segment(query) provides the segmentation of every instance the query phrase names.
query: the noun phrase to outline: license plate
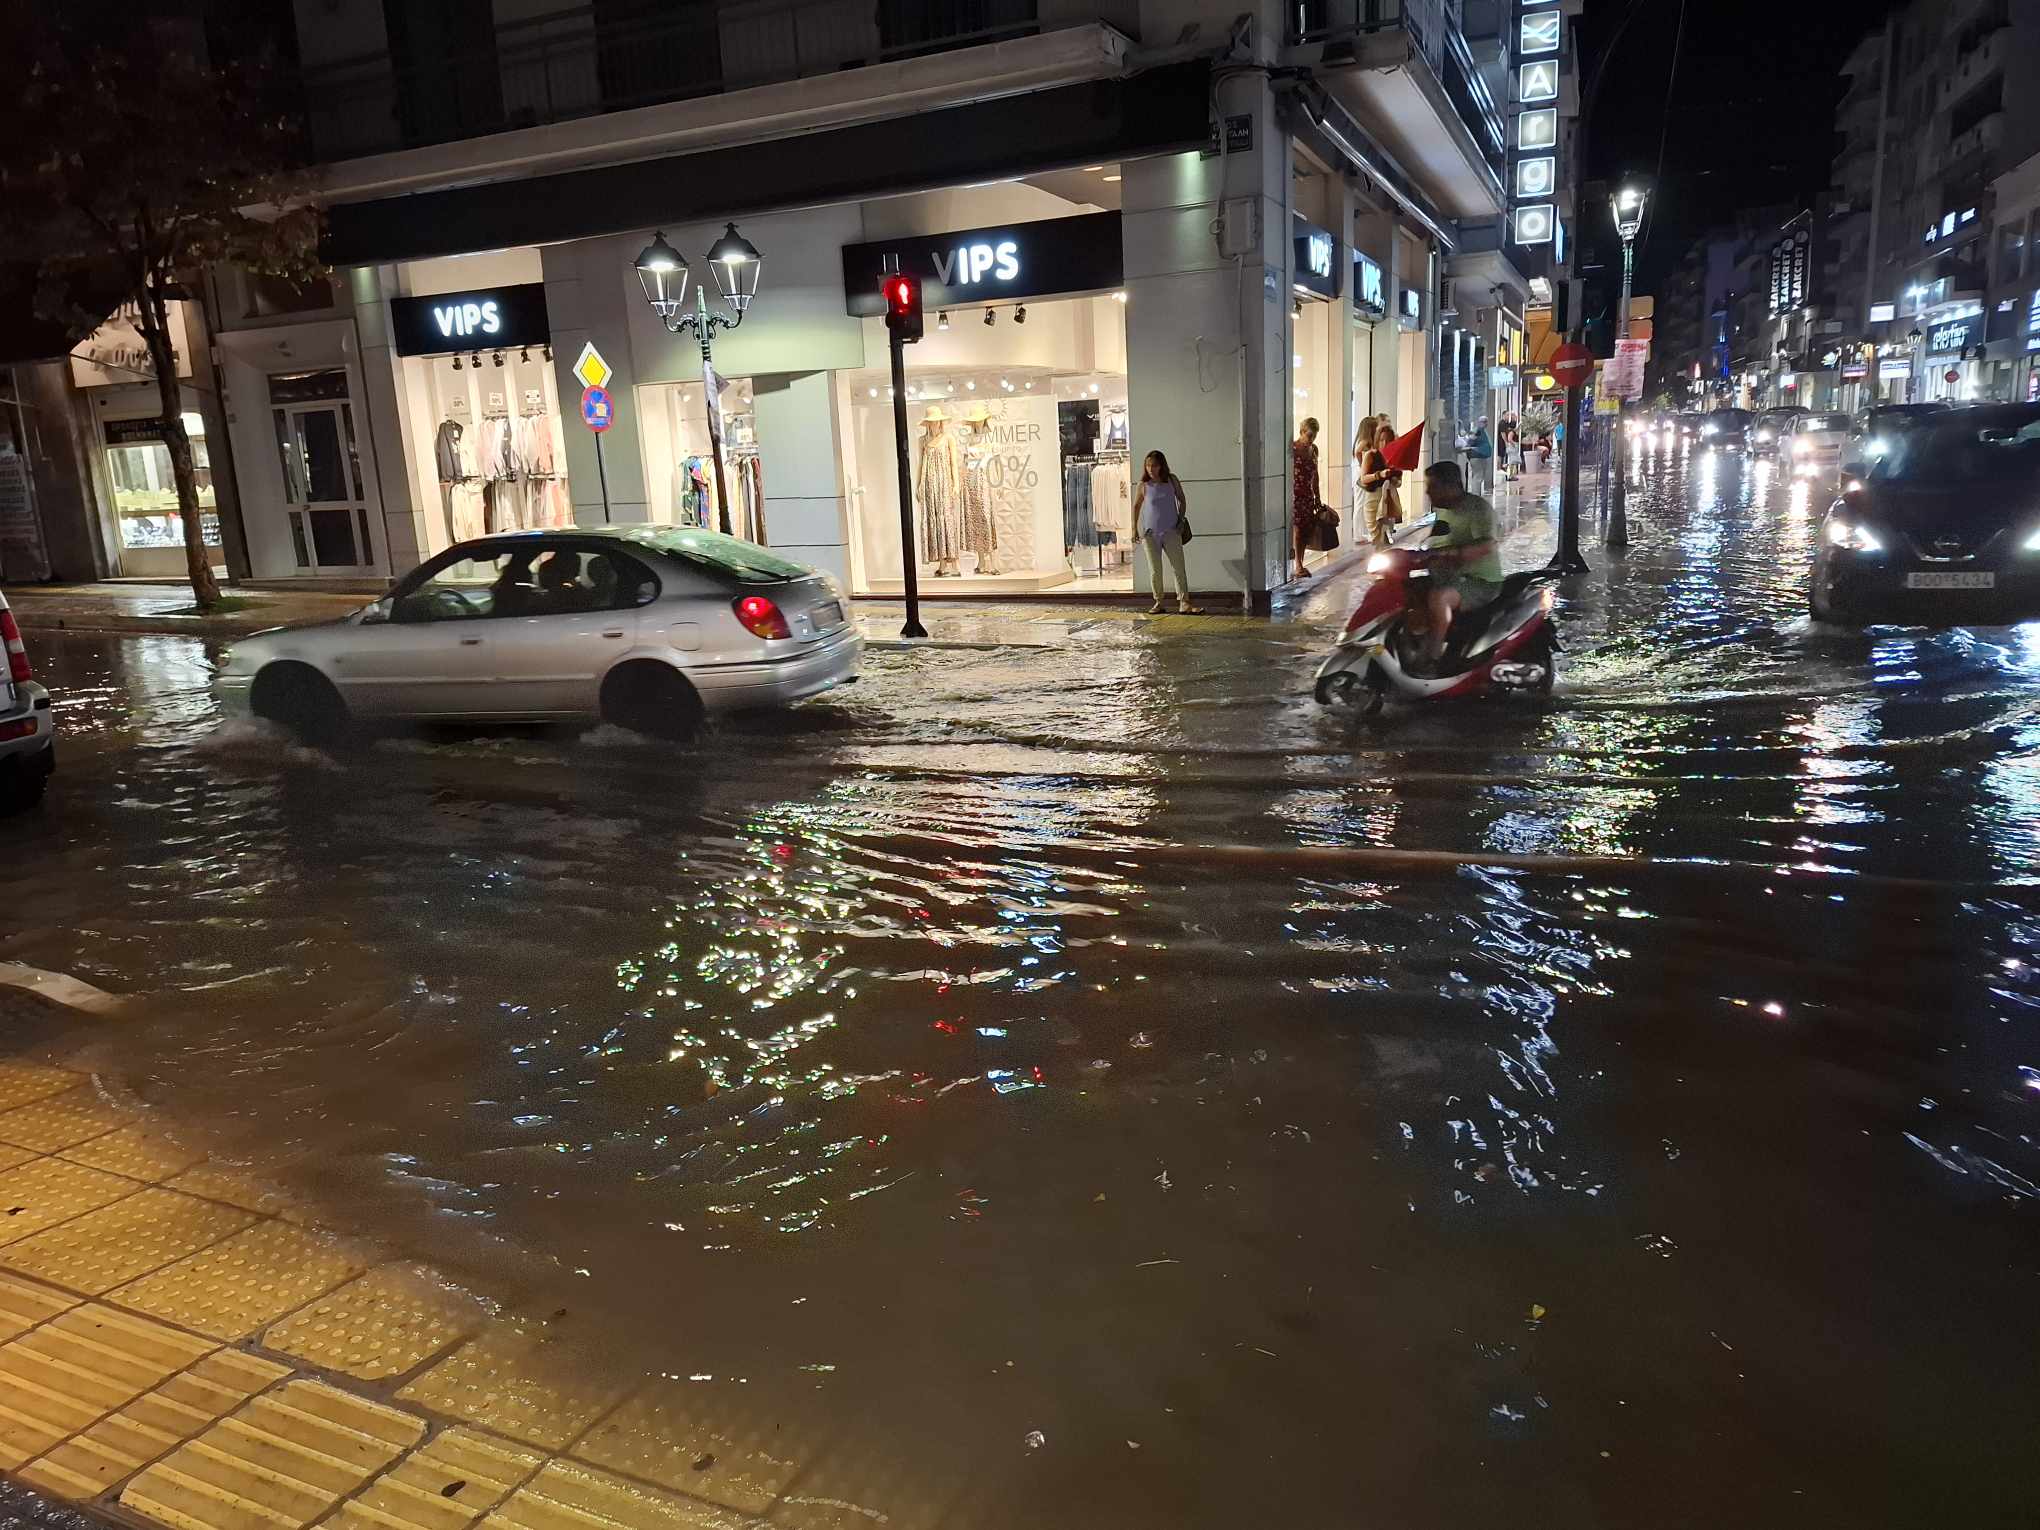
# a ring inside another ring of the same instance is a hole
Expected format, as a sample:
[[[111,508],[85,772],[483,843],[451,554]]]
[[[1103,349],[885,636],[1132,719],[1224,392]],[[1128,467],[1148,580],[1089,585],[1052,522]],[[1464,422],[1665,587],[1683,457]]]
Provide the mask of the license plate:
[[[1906,588],[1920,590],[1976,590],[1995,589],[1995,574],[1990,572],[1915,572],[1907,575]]]
[[[844,611],[840,602],[831,600],[818,605],[814,610],[813,621],[817,630],[835,627],[841,625],[844,619]]]

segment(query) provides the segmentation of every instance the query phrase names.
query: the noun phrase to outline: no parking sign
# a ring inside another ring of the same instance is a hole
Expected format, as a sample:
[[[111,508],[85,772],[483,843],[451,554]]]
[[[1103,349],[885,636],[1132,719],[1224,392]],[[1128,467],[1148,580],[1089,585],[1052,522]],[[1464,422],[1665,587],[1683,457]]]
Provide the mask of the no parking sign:
[[[580,410],[584,423],[592,431],[598,434],[609,429],[613,421],[613,405],[610,395],[602,387],[588,387],[581,396]]]

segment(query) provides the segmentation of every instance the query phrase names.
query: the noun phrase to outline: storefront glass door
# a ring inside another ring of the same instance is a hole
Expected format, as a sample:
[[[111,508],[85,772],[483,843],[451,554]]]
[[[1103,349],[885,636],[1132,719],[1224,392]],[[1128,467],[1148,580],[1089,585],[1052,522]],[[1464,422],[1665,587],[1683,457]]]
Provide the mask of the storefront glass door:
[[[294,557],[298,569],[341,574],[375,571],[376,557],[350,404],[338,400],[280,406],[273,410],[282,465]]]

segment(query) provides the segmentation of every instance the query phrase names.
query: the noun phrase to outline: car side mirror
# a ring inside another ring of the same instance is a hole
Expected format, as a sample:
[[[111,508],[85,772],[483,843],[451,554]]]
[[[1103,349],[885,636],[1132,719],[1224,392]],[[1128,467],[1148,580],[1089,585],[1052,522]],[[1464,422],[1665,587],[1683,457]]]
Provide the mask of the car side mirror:
[[[386,596],[363,608],[359,614],[359,621],[361,625],[382,624],[392,621],[392,598]]]

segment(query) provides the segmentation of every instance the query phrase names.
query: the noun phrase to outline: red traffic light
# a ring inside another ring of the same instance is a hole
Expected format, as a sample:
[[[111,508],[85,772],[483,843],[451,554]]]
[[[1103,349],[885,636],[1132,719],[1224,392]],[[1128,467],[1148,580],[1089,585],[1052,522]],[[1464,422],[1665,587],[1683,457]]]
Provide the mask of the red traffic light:
[[[920,279],[912,275],[896,272],[885,275],[881,281],[881,292],[885,304],[887,325],[905,341],[916,341],[922,337],[923,327]]]

